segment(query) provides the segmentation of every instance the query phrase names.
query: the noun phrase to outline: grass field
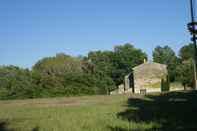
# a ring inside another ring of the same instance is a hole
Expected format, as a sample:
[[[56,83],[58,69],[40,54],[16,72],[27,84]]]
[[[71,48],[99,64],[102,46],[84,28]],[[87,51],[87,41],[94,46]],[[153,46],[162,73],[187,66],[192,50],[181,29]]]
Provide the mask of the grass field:
[[[197,92],[193,91],[191,92],[178,92],[162,94],[155,94],[144,96],[136,95],[128,96],[130,95],[104,96],[90,96],[84,97],[62,98],[43,99],[25,100],[4,101],[0,101],[0,131],[197,131]]]

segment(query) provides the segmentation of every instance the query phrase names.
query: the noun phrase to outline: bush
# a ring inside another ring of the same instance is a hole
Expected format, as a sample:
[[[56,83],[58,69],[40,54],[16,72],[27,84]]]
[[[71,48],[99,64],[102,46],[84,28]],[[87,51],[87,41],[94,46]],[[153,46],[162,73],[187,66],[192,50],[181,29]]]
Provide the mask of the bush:
[[[113,51],[102,51],[90,52],[87,57],[82,58],[74,57],[60,53],[53,57],[44,58],[39,61],[33,66],[32,70],[24,69],[14,66],[8,66],[0,67],[0,99],[18,99],[29,98],[46,97],[65,96],[82,95],[103,94],[107,94],[114,89],[123,82],[125,75],[131,71],[131,68],[142,63],[145,57],[147,57],[145,53],[140,50],[129,44],[124,44],[126,45],[116,46]]]
[[[169,76],[167,74],[166,78],[162,78],[161,83],[161,90],[162,92],[167,91],[171,90],[170,89],[170,83]]]

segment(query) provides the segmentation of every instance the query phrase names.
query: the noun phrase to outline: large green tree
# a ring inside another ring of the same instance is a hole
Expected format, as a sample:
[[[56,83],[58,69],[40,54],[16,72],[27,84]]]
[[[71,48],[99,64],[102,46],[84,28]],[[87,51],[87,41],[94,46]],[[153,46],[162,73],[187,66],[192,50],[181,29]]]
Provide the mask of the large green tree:
[[[113,81],[105,75],[104,76],[103,72],[107,71],[103,68],[99,70],[95,66],[96,65],[100,65],[100,63],[95,63],[95,65],[94,65],[91,61],[86,58],[80,57],[73,57],[60,53],[62,54],[58,54],[54,57],[51,57],[45,58],[41,60],[37,63],[35,65],[33,68],[34,77],[39,85],[45,89],[48,89],[49,95],[52,94],[59,95],[57,94],[64,95],[70,95],[91,94],[105,94],[109,92],[109,87],[110,89],[113,85]],[[95,55],[95,59],[99,58]],[[103,75],[98,75],[98,74],[102,74]],[[94,54],[92,54],[93,58]]]
[[[142,61],[147,58],[146,54],[139,49],[136,49],[133,45],[129,44],[124,45],[116,46],[113,51],[94,51],[89,53],[87,57],[74,57],[61,53],[60,53],[53,57],[47,57],[40,60],[33,66],[32,70],[23,69],[18,67],[12,66],[6,66],[0,67],[0,99],[30,98],[40,97],[59,96],[79,95],[90,94],[107,94],[118,85],[122,83],[125,75],[131,72],[133,67],[144,62]]]
[[[141,50],[136,48],[132,45],[128,43],[124,45],[116,46],[114,48],[114,54],[115,54],[113,59],[115,66],[116,70],[113,70],[113,77],[117,84],[119,84],[123,82],[124,76],[131,72],[132,72],[132,68],[138,65],[143,63],[145,58],[146,59],[147,59],[147,55]]]
[[[168,64],[172,62],[173,62],[176,57],[176,55],[174,51],[168,46],[160,47],[162,46],[158,46],[154,49],[153,54],[153,61],[156,62],[163,64],[169,65]]]
[[[97,70],[100,74],[101,75],[110,76],[108,77],[112,78],[116,85],[123,83],[124,76],[131,72],[133,67],[142,63],[143,63],[144,59],[147,59],[147,55],[139,49],[137,49],[132,45],[127,43],[127,44],[116,46],[115,46],[113,51],[101,51],[91,52],[88,54],[88,58],[95,66]]]
[[[79,59],[60,53],[62,54],[58,54],[54,57],[50,57],[44,58],[36,63],[33,67],[33,69],[32,71],[36,74],[40,76],[40,81],[41,86],[48,88],[62,88],[64,87],[63,83],[64,81],[64,77],[66,74],[77,73],[81,73],[82,71],[81,61]]]
[[[190,60],[185,61],[181,64],[178,66],[177,67],[177,80],[179,80],[182,84],[184,87],[194,87],[194,77],[195,79],[194,74],[194,63],[193,59],[188,59]]]
[[[178,80],[184,85],[184,87],[188,86],[190,87],[194,87],[194,82],[195,84],[194,77],[194,66],[195,62],[194,61],[194,53],[195,55],[194,50],[195,52],[194,47],[194,45],[193,44],[189,44],[184,46],[180,49],[179,54],[179,56],[181,60],[181,63],[177,68],[178,75],[177,76]]]
[[[195,54],[194,45],[193,44],[189,44],[184,46],[180,49],[179,54],[179,55],[183,62],[184,61],[192,58],[193,59]]]
[[[24,69],[14,66],[1,66],[0,69],[0,99],[5,99],[26,98],[30,98],[37,97],[36,90],[39,88],[33,82],[31,75],[31,73],[28,69]]]
[[[114,52],[110,51],[93,51],[95,52],[91,51],[93,52],[89,52],[88,57],[87,56],[86,61],[88,61],[93,64],[94,68],[94,76],[99,80],[97,81],[101,83],[100,84],[101,88],[102,86],[105,87],[108,92],[113,89],[114,89],[115,85],[115,82],[112,77],[113,70],[115,70],[114,64],[113,62]]]
[[[153,61],[158,63],[165,64],[167,65],[168,73],[169,73],[169,77],[170,81],[175,81],[176,79],[177,74],[176,69],[176,68],[180,63],[180,61],[173,50],[168,46],[160,47],[162,46],[158,46],[154,49],[153,54]]]

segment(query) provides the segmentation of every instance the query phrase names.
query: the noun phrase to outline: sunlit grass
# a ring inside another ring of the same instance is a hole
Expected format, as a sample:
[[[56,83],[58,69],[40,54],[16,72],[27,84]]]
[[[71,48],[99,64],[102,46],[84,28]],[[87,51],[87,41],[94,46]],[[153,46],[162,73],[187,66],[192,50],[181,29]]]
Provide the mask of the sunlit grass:
[[[26,100],[4,101],[0,101],[0,117],[2,122],[6,122],[6,129],[13,129],[17,131],[29,131],[33,130],[46,131],[104,131],[113,130],[113,128],[120,127],[128,129],[147,128],[151,127],[154,123],[142,124],[138,124],[134,122],[133,123],[126,121],[117,118],[117,113],[123,111],[127,108],[127,102],[129,95],[123,96],[96,96],[86,97],[66,98],[48,99]]]
[[[181,92],[177,93],[171,93],[153,94],[146,96],[136,95],[98,96],[73,97],[67,98],[58,98],[26,100],[0,101],[0,131],[9,131],[9,129],[14,129],[12,131],[148,131],[157,130],[159,131],[164,129],[177,130],[181,129],[185,131],[190,130],[197,129],[195,122],[197,118],[196,113],[190,111],[196,111],[197,107],[196,106],[195,101],[197,97],[197,92]],[[187,114],[183,115],[185,111]]]

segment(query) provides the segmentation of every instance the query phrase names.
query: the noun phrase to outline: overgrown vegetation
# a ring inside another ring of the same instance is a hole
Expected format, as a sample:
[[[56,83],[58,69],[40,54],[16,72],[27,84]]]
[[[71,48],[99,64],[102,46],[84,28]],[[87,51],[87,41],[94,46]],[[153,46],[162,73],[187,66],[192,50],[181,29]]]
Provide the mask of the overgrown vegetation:
[[[189,44],[184,46],[180,49],[179,54],[180,55],[176,56],[175,52],[168,46],[161,47],[159,46],[154,49],[153,54],[153,59],[154,61],[162,64],[166,64],[167,66],[169,77],[170,82],[181,82],[184,87],[194,87],[194,49],[193,44]]]
[[[169,76],[167,74],[166,78],[162,78],[161,83],[161,91],[163,92],[171,90],[170,89],[170,83]]]
[[[133,45],[129,44],[124,44],[126,45],[115,46],[113,51],[93,51],[89,52],[87,56],[83,57],[75,57],[60,53],[53,57],[49,57],[41,59],[33,66],[31,70],[27,69],[23,69],[15,66],[0,66],[0,99],[14,99],[33,98],[44,97],[67,96],[85,95],[104,94],[109,94],[110,91],[116,88],[119,84],[123,83],[124,76],[131,72],[133,67],[138,65],[144,62],[144,59],[147,59],[147,55],[140,49],[136,49]],[[171,48],[167,46],[161,47],[159,46],[154,49],[153,54],[153,58],[154,62],[162,63],[167,65],[168,69],[170,82],[180,82],[186,87],[188,86],[193,87],[194,83],[193,56],[194,50],[193,46],[190,44],[181,48],[178,57]]]
[[[147,58],[146,54],[139,49],[136,48],[130,44],[126,44],[121,46],[116,46],[113,51],[98,51],[90,52],[87,57],[80,57],[80,58],[67,55],[62,53],[58,54],[54,57],[50,57],[44,58],[36,63],[31,70],[21,68],[13,66],[0,66],[0,99],[15,99],[45,97],[63,96],[84,95],[103,94],[107,94],[113,89],[117,87],[123,80],[123,76],[130,72],[133,67],[142,63],[145,58]]]

